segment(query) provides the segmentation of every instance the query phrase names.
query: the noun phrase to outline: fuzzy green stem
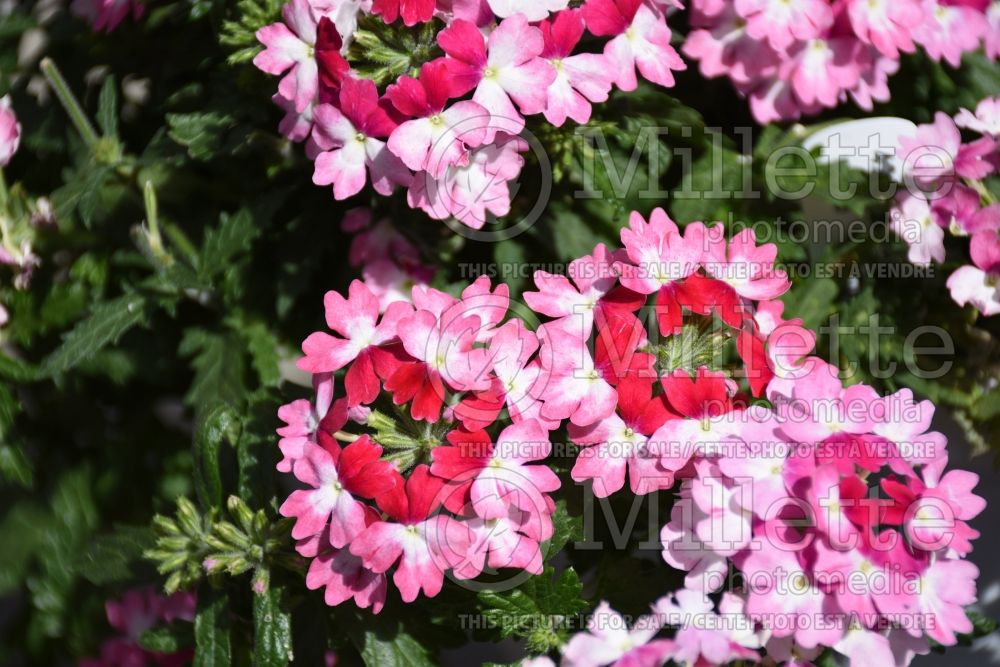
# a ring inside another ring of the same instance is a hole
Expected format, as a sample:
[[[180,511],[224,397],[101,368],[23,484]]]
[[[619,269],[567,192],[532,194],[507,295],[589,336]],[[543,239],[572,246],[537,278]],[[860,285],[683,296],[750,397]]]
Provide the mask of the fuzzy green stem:
[[[146,214],[146,220],[149,227],[150,246],[156,251],[162,250],[162,238],[160,232],[158,220],[158,210],[156,197],[152,182],[147,180],[143,186],[143,195]]]
[[[51,59],[46,57],[40,62],[40,68],[48,80],[52,88],[87,147],[92,150],[96,148],[99,138],[93,126],[59,70]]]
[[[360,436],[343,431],[338,431],[334,433],[334,438],[340,441],[349,443],[357,441],[360,437]]]

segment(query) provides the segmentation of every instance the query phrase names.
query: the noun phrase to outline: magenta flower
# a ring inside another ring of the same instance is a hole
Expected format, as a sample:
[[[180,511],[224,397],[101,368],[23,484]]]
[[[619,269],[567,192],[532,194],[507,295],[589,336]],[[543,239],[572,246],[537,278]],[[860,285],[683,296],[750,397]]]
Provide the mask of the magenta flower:
[[[539,57],[545,47],[541,30],[530,25],[524,15],[516,14],[504,20],[485,38],[475,25],[459,18],[438,35],[438,43],[451,59],[451,76],[455,79],[453,93],[459,95],[475,88],[472,99],[491,114],[491,131],[486,140],[491,143],[493,133],[500,129],[509,134],[517,134],[524,128],[524,118],[520,115],[538,113],[546,109],[547,91],[557,74],[549,62]]]

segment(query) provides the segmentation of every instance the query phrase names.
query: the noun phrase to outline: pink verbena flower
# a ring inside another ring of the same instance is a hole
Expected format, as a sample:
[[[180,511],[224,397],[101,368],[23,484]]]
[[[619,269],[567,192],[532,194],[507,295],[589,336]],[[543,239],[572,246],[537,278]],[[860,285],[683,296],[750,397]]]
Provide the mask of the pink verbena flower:
[[[296,518],[291,535],[297,540],[323,534],[333,548],[341,548],[348,544],[366,528],[365,507],[357,498],[372,498],[391,491],[396,483],[391,464],[379,459],[383,449],[370,441],[366,435],[342,449],[336,445],[331,452],[317,445],[307,444],[302,457],[295,462],[293,469],[296,478],[312,488],[294,491],[278,510],[283,516]]]
[[[963,53],[977,49],[981,40],[986,36],[989,26],[983,13],[978,9],[958,4],[945,4],[936,0],[923,0],[924,21],[913,31],[913,39],[924,48],[928,55],[936,61],[943,59],[953,67],[959,67]]]
[[[915,49],[912,33],[924,20],[923,9],[919,0],[847,0],[847,10],[854,33],[862,41],[872,45],[888,58],[898,59],[900,52],[912,53]]]
[[[383,573],[398,563],[392,579],[405,602],[412,602],[422,592],[429,597],[437,596],[443,585],[445,571],[463,560],[471,542],[467,527],[450,516],[434,513],[441,503],[444,480],[433,477],[426,465],[418,465],[411,473],[404,486],[401,481],[380,501],[380,505],[393,521],[379,521],[370,525],[351,542],[350,551],[361,559],[364,567],[376,573]]]
[[[449,63],[443,58],[422,65],[419,80],[404,76],[387,88],[386,96],[400,113],[414,118],[404,122],[392,132],[388,143],[389,149],[411,169],[418,171],[426,170],[431,176],[438,178],[451,166],[457,163],[468,163],[468,149],[480,146],[486,137],[490,117],[488,111],[474,101],[461,101],[445,108],[450,95],[451,75]]]
[[[339,108],[329,104],[319,105],[314,112],[313,139],[321,151],[316,157],[313,182],[318,185],[332,185],[335,199],[341,200],[358,193],[367,181],[367,172],[371,173],[372,187],[381,194],[389,195],[397,185],[409,186],[411,175],[402,162],[388,149],[384,138],[389,137],[398,126],[379,104],[379,99],[374,83],[367,80],[358,80],[348,77],[342,81],[339,96]]]
[[[131,13],[134,20],[141,18],[145,11],[145,3],[138,0],[72,0],[71,9],[73,14],[86,20],[95,32],[103,31],[109,33],[113,30]]]
[[[20,143],[21,127],[12,108],[9,96],[4,96],[0,101],[0,168],[7,166],[13,156],[17,151]]]
[[[492,141],[492,132],[499,130],[512,134],[518,134],[524,127],[524,120],[520,113],[531,114],[542,112],[546,105],[546,91],[556,76],[556,71],[547,60],[539,57],[544,47],[543,35],[538,28],[530,25],[524,15],[516,14],[502,21],[485,39],[476,26],[466,20],[456,20],[438,35],[438,43],[448,56],[456,94],[463,94],[474,89],[472,100],[491,113],[491,132],[486,141]]]
[[[686,70],[686,65],[670,44],[671,33],[663,14],[638,0],[587,0],[582,9],[583,17],[589,31],[595,35],[613,37],[604,47],[604,54],[614,71],[616,85],[625,92],[637,88],[636,70],[649,81],[667,87],[674,86],[673,71]]]
[[[319,85],[319,72],[314,54],[317,32],[317,19],[308,0],[291,0],[282,9],[283,22],[268,25],[257,31],[256,37],[266,48],[255,57],[253,62],[260,69],[270,74],[277,75],[285,74],[279,83],[278,91],[281,96],[295,103],[295,111],[302,113],[315,98]]]
[[[664,393],[653,398],[653,377],[628,376],[620,381],[617,387],[618,397],[617,413],[584,427],[569,424],[570,439],[584,448],[578,455],[571,474],[574,481],[593,480],[594,494],[598,497],[605,497],[623,488],[628,470],[630,490],[637,495],[649,493],[659,488],[668,488],[673,485],[673,474],[659,466],[659,457],[654,448],[649,447],[649,439],[665,421],[679,417],[669,407]]]
[[[777,50],[784,51],[797,41],[807,41],[821,36],[833,23],[833,13],[829,4],[822,0],[803,0],[799,2],[789,2],[785,0],[735,0],[735,9],[747,22],[748,34],[756,39],[765,39]]]
[[[955,125],[986,135],[996,137],[1000,136],[1000,97],[994,97],[981,100],[976,107],[975,113],[963,108],[955,117]]]
[[[562,126],[568,116],[581,125],[589,121],[591,113],[591,102],[606,102],[613,82],[613,77],[606,58],[603,54],[582,53],[571,55],[584,33],[584,23],[578,11],[568,10],[559,12],[551,21],[544,21],[538,25],[543,35],[544,47],[540,55],[549,61],[556,73],[556,77],[548,88],[546,105],[544,111],[545,118],[556,127]]]
[[[714,603],[701,591],[682,589],[657,601],[654,608],[665,624],[678,627],[671,658],[681,664],[708,664],[719,665],[741,660],[757,660],[759,656],[756,650],[760,645],[760,639],[751,622],[744,613],[745,600],[731,593],[723,593],[716,612]]]
[[[588,620],[587,632],[574,635],[563,649],[564,663],[578,667],[599,667],[605,665],[661,665],[673,655],[674,643],[668,640],[652,640],[662,625],[656,613],[639,618],[631,628],[623,617],[612,609],[607,602],[602,601]]]

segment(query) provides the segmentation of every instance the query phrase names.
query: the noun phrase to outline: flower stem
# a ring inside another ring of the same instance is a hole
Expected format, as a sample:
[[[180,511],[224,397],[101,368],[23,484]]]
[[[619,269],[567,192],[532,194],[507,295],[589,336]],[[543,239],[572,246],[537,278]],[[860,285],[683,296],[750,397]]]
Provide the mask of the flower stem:
[[[51,59],[47,57],[40,62],[40,67],[60,102],[66,111],[81,137],[89,149],[94,150],[99,140],[97,133],[59,70]]]
[[[361,437],[359,435],[353,434],[343,431],[337,431],[333,434],[334,438],[340,441],[350,443],[356,441]]]

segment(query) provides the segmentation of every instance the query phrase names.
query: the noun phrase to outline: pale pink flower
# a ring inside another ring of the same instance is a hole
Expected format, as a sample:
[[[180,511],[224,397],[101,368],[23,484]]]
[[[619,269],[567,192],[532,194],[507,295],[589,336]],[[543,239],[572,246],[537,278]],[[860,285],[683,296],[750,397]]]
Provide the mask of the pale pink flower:
[[[342,337],[332,336],[324,332],[316,332],[307,337],[302,346],[305,357],[298,361],[299,368],[312,373],[336,371],[352,362],[370,347],[381,345],[395,338],[400,319],[408,315],[413,310],[405,303],[391,306],[381,318],[378,299],[365,284],[355,279],[350,285],[347,299],[337,292],[331,291],[324,296],[324,303],[327,326]]]
[[[496,16],[502,19],[521,13],[528,21],[533,23],[547,18],[549,14],[559,12],[567,8],[570,0],[487,0],[489,7]]]
[[[295,461],[293,469],[296,478],[311,488],[293,491],[278,510],[283,516],[296,518],[291,532],[293,539],[303,539],[323,534],[333,548],[341,548],[348,544],[364,530],[366,525],[365,506],[357,497],[373,497],[391,490],[396,483],[391,474],[394,470],[389,462],[380,460],[382,448],[365,436],[336,452],[337,458],[324,448],[307,443],[302,457]]]
[[[544,48],[540,56],[550,61],[557,75],[548,88],[546,106],[544,112],[545,118],[556,127],[562,126],[568,116],[580,124],[587,123],[591,114],[591,102],[606,102],[614,78],[604,54],[583,53],[572,56],[573,51],[585,31],[579,11],[560,11],[551,22],[545,21],[539,25],[544,39]]]
[[[989,274],[976,266],[969,265],[958,268],[948,279],[947,284],[953,300],[960,305],[972,304],[982,315],[989,316],[1000,313],[1000,276]]]
[[[661,623],[658,619],[659,614],[640,617],[631,629],[622,615],[613,610],[607,602],[602,601],[588,620],[587,632],[575,634],[563,648],[563,665],[575,667],[599,667],[612,664],[625,666],[656,665],[664,664],[673,653],[674,643],[668,640],[652,640],[660,629]]]
[[[486,136],[490,118],[489,112],[474,101],[461,101],[445,108],[450,95],[451,77],[448,62],[443,58],[422,65],[419,80],[404,75],[386,89],[386,96],[400,112],[414,118],[404,122],[393,131],[388,141],[389,150],[399,157],[407,167],[416,171],[426,170],[432,177],[439,178],[452,165],[469,163],[467,149],[481,146]]]
[[[404,602],[413,602],[422,590],[427,597],[435,597],[441,590],[446,570],[463,561],[470,545],[469,530],[463,523],[443,514],[434,514],[442,501],[444,481],[430,475],[427,465],[418,465],[411,473],[404,486],[398,484],[379,504],[393,521],[378,521],[368,527],[349,544],[351,553],[361,558],[364,567],[376,573],[383,573],[399,562],[392,577]]]
[[[780,51],[787,49],[796,41],[807,41],[821,36],[833,23],[833,13],[829,4],[823,0],[797,0],[793,2],[786,0],[735,0],[735,9],[747,22],[747,30],[751,37],[768,40],[773,47]]]
[[[922,194],[916,194],[904,191],[900,195],[890,213],[891,219],[890,226],[908,245],[908,258],[910,262],[922,266],[929,266],[932,260],[942,264],[945,258],[944,231],[935,221],[929,203]]]
[[[525,291],[523,297],[528,306],[536,312],[560,320],[564,320],[578,328],[582,336],[589,336],[593,326],[594,314],[601,300],[614,286],[617,281],[617,272],[614,267],[614,258],[605,245],[599,243],[591,254],[574,260],[568,265],[567,276],[553,274],[538,269],[533,278],[538,291]]]
[[[703,266],[709,275],[729,285],[739,296],[754,300],[764,300],[773,299],[781,295],[791,287],[785,272],[775,267],[777,247],[770,243],[757,246],[755,232],[748,227],[735,235],[727,244],[723,236],[719,233],[717,242],[709,244],[702,259]]]
[[[987,22],[987,28],[984,39],[984,49],[987,57],[994,61],[1000,58],[1000,0],[993,0],[989,6],[986,14]]]
[[[686,65],[670,44],[671,32],[663,14],[638,0],[587,0],[582,9],[583,17],[588,30],[595,35],[613,37],[605,44],[604,53],[614,72],[616,85],[625,92],[637,88],[636,69],[647,80],[666,87],[672,87],[674,83],[673,71],[686,70]]]
[[[911,53],[916,49],[911,34],[924,20],[923,11],[920,0],[847,0],[847,10],[854,33],[862,41],[872,45],[888,58],[898,59],[900,51]]]
[[[280,75],[288,72],[279,83],[278,91],[281,96],[294,101],[296,111],[302,113],[316,97],[319,84],[319,71],[314,54],[317,32],[317,19],[308,0],[291,0],[282,8],[283,22],[267,25],[256,32],[257,38],[266,48],[255,57],[253,62],[260,69],[272,75]]]
[[[572,423],[581,426],[587,426],[607,417],[614,411],[618,393],[595,367],[593,359],[586,345],[578,322],[574,322],[568,317],[541,325],[538,333],[542,343],[543,384],[546,388],[546,399],[540,412],[544,418],[558,420],[569,418]]]
[[[433,219],[445,219],[452,217],[472,229],[481,229],[486,223],[490,216],[502,217],[510,212],[511,194],[509,183],[518,177],[524,165],[524,159],[520,154],[527,150],[528,145],[522,138],[497,131],[494,141],[471,151],[460,162],[447,168],[440,178],[436,178],[427,171],[416,174],[406,197],[411,207],[423,209]]]
[[[703,76],[710,78],[728,75],[737,86],[744,86],[764,77],[773,75],[780,60],[779,54],[771,47],[768,41],[755,38],[748,34],[746,21],[739,16],[731,4],[726,3],[716,16],[708,17],[696,13],[692,18],[692,24],[700,27],[688,34],[682,49],[684,55],[699,60],[699,70]]]
[[[17,152],[20,141],[21,127],[11,106],[10,96],[4,96],[0,101],[0,168],[7,166],[13,156]]]
[[[744,612],[745,600],[729,592],[723,593],[717,610],[705,592],[685,588],[657,601],[655,611],[666,625],[677,627],[671,659],[676,663],[690,665],[720,665],[743,660],[757,661],[759,657],[757,650],[761,644],[759,634],[755,632],[753,623]]]
[[[986,135],[990,135],[994,137],[1000,137],[1000,96],[996,97],[986,98],[979,102],[974,113],[963,107],[955,117],[955,125]]]
[[[913,31],[913,39],[922,46],[928,55],[936,61],[943,59],[953,67],[959,67],[963,53],[978,49],[981,40],[987,35],[989,25],[983,13],[977,9],[959,4],[943,4],[937,0],[923,0],[924,21]]]

